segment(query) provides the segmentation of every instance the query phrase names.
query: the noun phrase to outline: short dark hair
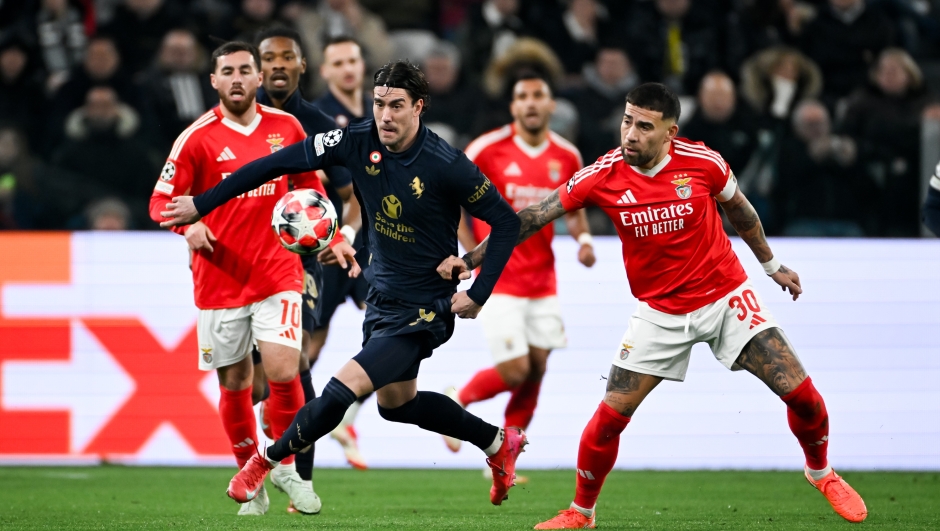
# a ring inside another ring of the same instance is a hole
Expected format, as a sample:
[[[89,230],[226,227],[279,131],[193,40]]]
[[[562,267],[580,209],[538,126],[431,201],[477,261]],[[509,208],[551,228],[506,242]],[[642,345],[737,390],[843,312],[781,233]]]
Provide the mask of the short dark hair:
[[[323,43],[322,51],[325,52],[326,48],[332,45],[346,43],[351,43],[357,45],[362,51],[362,46],[357,39],[356,40],[353,36],[341,34],[332,36],[326,39]]]
[[[676,94],[664,85],[660,83],[644,83],[631,90],[626,97],[626,103],[648,110],[661,112],[664,120],[671,119],[678,121],[681,111],[679,100]]]
[[[264,40],[272,38],[284,38],[292,40],[297,46],[300,51],[301,59],[305,56],[304,51],[303,42],[299,32],[292,28],[284,26],[272,26],[258,31],[255,37],[255,46],[259,48]]]
[[[399,88],[405,90],[415,104],[419,99],[424,101],[422,114],[430,108],[430,100],[428,83],[422,71],[417,66],[406,59],[387,63],[376,72],[373,79],[374,87]]]
[[[555,90],[552,82],[549,76],[539,70],[533,69],[524,69],[515,73],[511,87],[513,91],[516,84],[521,81],[536,80],[542,80],[548,87],[551,95],[554,96]]]
[[[249,43],[241,41],[230,41],[221,45],[212,52],[211,59],[212,71],[216,71],[218,60],[220,57],[243,51],[249,52],[252,56],[256,64],[256,68],[260,69],[261,62],[258,50],[255,46]]]

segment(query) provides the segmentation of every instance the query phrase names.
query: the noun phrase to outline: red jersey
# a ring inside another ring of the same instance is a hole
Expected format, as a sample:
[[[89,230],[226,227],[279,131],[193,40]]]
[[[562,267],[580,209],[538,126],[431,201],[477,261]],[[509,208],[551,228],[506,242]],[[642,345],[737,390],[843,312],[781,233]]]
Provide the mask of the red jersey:
[[[561,203],[568,211],[592,205],[602,208],[614,223],[621,239],[624,264],[633,295],[657,310],[671,314],[685,314],[718,300],[746,280],[746,275],[726,236],[713,196],[729,200],[736,188],[736,179],[727,164],[718,153],[705,147],[702,143],[675,138],[667,156],[654,168],[646,171],[624,163],[620,148],[613,150],[576,174],[567,184],[559,188]]]
[[[466,155],[497,188],[510,205],[517,211],[539,202],[553,192],[560,182],[567,180],[584,165],[576,147],[552,131],[542,145],[532,147],[515,134],[514,124],[510,124],[480,136],[467,147]],[[516,248],[494,288],[493,293],[532,298],[551,296],[558,293],[552,248],[553,228],[550,224]],[[473,232],[477,241],[482,241],[489,233],[489,225],[473,218]]]
[[[215,252],[201,251],[194,253],[192,264],[196,306],[202,309],[236,308],[257,302],[282,291],[302,291],[303,273],[299,256],[283,248],[270,227],[274,205],[288,190],[288,179],[281,176],[225,204],[202,219],[218,240],[213,246]],[[251,124],[243,126],[223,117],[219,107],[214,108],[195,121],[176,140],[151,197],[150,214],[155,221],[162,221],[161,212],[170,198],[180,195],[196,195],[212,187],[243,165],[279,150],[285,146],[302,141],[306,136],[298,120],[289,113],[257,104],[257,115]],[[298,187],[314,188],[325,195],[325,191],[315,172],[291,176]],[[176,227],[173,232],[184,233],[186,227]]]

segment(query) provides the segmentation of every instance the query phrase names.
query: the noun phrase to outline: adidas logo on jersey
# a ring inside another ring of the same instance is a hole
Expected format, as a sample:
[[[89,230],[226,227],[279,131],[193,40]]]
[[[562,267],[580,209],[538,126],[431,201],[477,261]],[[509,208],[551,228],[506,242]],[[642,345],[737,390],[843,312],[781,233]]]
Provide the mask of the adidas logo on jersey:
[[[515,177],[522,176],[522,172],[520,168],[514,160],[504,171],[504,176],[511,176]]]
[[[619,204],[629,204],[638,202],[632,193],[632,191],[628,189],[621,197],[617,202]]]
[[[226,146],[216,160],[219,162],[233,160],[236,158],[230,148]]]

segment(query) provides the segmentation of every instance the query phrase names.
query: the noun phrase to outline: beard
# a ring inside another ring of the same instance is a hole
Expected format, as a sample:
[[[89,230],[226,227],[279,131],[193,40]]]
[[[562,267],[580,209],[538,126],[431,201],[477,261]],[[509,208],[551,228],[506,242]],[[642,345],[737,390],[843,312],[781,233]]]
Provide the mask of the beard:
[[[622,146],[621,150],[623,158],[629,165],[639,167],[644,165],[651,161],[655,157],[655,153],[648,153],[638,152],[637,154],[628,156],[625,149]]]
[[[287,87],[283,88],[277,88],[271,87],[270,89],[264,88],[269,97],[273,100],[283,101],[287,99],[290,94],[290,91]]]
[[[223,93],[219,93],[221,104],[232,113],[236,115],[242,115],[255,104],[256,89],[249,91],[245,90],[245,94],[241,101],[235,101],[231,100],[228,94]]]

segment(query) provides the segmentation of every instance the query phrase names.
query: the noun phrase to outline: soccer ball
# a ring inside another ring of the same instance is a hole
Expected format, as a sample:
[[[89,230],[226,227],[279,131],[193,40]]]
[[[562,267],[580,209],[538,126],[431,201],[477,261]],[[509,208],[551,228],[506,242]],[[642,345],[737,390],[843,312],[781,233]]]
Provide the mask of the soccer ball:
[[[338,229],[337,213],[331,202],[315,190],[309,189],[297,189],[286,194],[275,205],[272,218],[272,227],[282,246],[292,252],[303,255],[314,254],[325,249],[335,236]]]

